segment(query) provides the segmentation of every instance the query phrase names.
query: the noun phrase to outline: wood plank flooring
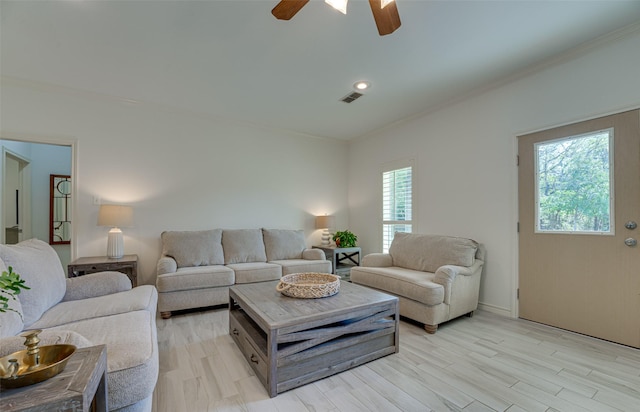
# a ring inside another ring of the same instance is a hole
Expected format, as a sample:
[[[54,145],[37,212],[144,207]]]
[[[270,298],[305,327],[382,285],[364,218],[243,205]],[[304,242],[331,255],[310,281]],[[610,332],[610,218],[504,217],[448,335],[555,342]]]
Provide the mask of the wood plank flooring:
[[[228,312],[226,308],[178,315],[166,320],[158,319],[160,373],[153,400],[153,412],[206,411],[312,412],[393,411],[563,411],[640,411],[640,350],[630,348],[526,321],[506,318],[478,310],[473,318],[461,318],[440,326],[436,335],[427,335],[419,325],[402,321],[400,328],[400,352],[333,376],[270,398],[228,334]]]

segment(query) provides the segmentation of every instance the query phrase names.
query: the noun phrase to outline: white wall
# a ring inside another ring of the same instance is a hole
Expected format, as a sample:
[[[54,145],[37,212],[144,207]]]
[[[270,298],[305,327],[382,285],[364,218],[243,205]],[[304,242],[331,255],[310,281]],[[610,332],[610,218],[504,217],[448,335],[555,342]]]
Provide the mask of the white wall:
[[[135,104],[73,91],[5,79],[2,85],[1,125],[3,134],[40,137],[48,141],[77,139],[77,200],[73,224],[78,236],[72,250],[77,250],[77,256],[105,256],[108,228],[96,227],[98,206],[94,204],[94,197],[99,197],[103,203],[122,203],[134,206],[135,228],[123,228],[126,254],[139,254],[139,280],[152,285],[155,281],[155,265],[161,250],[160,235],[163,230],[195,230],[215,228],[274,228],[305,229],[309,246],[319,243],[320,233],[314,226],[314,215],[327,213],[336,215],[339,228],[347,224],[346,143],[290,134],[144,104]]]
[[[631,34],[484,93],[352,143],[349,158],[349,221],[351,230],[358,234],[364,253],[381,251],[380,189],[380,165],[396,159],[414,157],[417,162],[417,204],[414,208],[417,222],[414,232],[446,234],[469,237],[486,244],[488,255],[480,299],[485,308],[507,314],[516,314],[514,295],[517,284],[517,169],[515,165],[516,135],[633,108],[640,107],[640,31]]]

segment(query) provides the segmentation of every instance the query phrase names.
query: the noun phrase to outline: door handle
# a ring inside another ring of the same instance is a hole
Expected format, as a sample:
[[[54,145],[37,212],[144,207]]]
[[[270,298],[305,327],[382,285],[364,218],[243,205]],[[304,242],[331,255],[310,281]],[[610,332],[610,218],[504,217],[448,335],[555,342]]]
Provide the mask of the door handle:
[[[626,238],[624,242],[627,246],[632,247],[637,245],[637,240],[633,238]]]

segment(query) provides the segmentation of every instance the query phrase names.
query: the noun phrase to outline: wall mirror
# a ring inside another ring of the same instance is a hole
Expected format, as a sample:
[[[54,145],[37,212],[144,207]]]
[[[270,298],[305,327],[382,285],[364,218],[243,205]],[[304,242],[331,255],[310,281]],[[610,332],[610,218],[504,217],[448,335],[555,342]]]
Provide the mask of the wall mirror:
[[[71,177],[68,175],[52,175],[50,177],[50,235],[49,244],[70,244],[71,238]]]

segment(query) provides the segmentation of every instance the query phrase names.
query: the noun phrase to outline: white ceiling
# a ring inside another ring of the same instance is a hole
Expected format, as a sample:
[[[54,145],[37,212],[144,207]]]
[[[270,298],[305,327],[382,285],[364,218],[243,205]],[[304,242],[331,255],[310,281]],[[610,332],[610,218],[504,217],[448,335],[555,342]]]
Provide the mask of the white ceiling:
[[[396,0],[403,26],[391,35],[379,37],[367,1],[350,0],[346,17],[319,0],[310,1],[291,21],[278,21],[269,13],[279,0],[192,1],[130,0],[107,0],[13,1],[1,0],[1,75],[55,85],[131,100],[152,103],[315,136],[351,139],[428,110],[541,63],[620,28],[640,21],[640,0],[571,1],[509,0],[442,1]],[[362,98],[350,104],[340,102],[357,80],[367,80],[373,85]]]

